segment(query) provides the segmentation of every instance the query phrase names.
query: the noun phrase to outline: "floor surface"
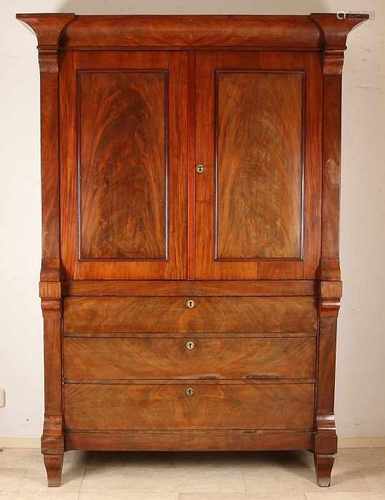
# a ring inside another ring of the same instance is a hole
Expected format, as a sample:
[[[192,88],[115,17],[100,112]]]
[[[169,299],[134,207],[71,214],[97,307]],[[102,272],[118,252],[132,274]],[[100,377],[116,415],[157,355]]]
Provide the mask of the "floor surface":
[[[315,484],[315,480],[312,454],[307,452],[220,453],[181,453],[177,454],[163,453],[96,453],[66,452],[64,462],[63,486],[57,488],[47,488],[43,463],[38,449],[6,449],[0,452],[0,500],[48,500],[52,499],[73,500],[318,500],[385,500],[385,448],[380,448],[340,449],[333,471],[332,487],[320,488]]]

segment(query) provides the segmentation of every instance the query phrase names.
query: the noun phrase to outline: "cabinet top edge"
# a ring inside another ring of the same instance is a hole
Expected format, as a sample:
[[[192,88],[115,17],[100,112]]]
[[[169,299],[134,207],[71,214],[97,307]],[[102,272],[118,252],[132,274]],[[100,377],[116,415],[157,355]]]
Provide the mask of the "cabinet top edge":
[[[67,12],[51,13],[47,12],[37,13],[16,13],[16,18],[37,17],[52,17],[75,16],[78,18],[91,18],[95,19],[100,18],[116,19],[137,18],[159,18],[182,19],[186,18],[215,19],[225,18],[228,19],[287,19],[305,19],[315,15],[320,16],[338,18],[339,12],[325,13],[295,14],[77,14],[73,12]],[[346,13],[346,18],[355,18],[368,19],[370,14],[356,12],[358,13]]]
[[[64,49],[84,48],[143,47],[157,48],[242,47],[268,48],[272,49],[321,50],[329,45],[341,50],[345,49],[347,35],[354,27],[370,17],[366,14],[349,14],[325,13],[305,15],[203,15],[199,14],[179,15],[120,15],[77,15],[73,13],[18,13],[16,18],[28,25],[34,30],[40,48],[53,47]],[[333,40],[332,45],[327,41]]]

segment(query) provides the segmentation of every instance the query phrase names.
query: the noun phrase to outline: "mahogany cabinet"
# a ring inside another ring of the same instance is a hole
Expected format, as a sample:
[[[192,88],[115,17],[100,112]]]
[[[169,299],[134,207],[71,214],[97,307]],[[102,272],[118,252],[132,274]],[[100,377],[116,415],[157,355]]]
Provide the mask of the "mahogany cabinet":
[[[21,14],[16,16],[33,28],[37,36],[41,76],[41,107],[43,252],[40,285],[44,323],[45,367],[45,414],[42,447],[50,487],[60,485],[64,450],[275,450],[308,449],[314,452],[318,484],[328,487],[337,443],[334,414],[334,387],[336,326],[341,294],[339,239],[341,76],[346,39],[350,30],[368,17],[364,15],[312,14],[308,16],[77,16],[73,14]]]

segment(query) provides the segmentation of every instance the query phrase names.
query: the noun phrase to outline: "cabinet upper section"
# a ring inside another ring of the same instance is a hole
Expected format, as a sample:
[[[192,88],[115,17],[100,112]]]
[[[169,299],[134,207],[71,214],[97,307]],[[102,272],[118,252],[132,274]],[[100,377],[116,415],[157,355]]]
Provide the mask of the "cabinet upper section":
[[[135,48],[139,47],[154,48],[236,48],[243,47],[263,49],[305,50],[321,50],[325,48],[336,50],[344,50],[348,33],[357,25],[369,17],[365,14],[313,14],[306,16],[292,16],[210,15],[95,15],[77,15],[70,13],[61,14],[18,14],[17,18],[31,26],[37,36],[40,49],[59,47],[68,49],[105,48]]]
[[[61,275],[71,279],[213,279],[313,279],[318,275],[339,280],[339,213],[341,72],[347,34],[368,15],[312,14],[308,16],[77,16],[73,14],[20,14],[16,17],[31,26],[37,35],[41,70],[43,227],[42,281],[59,280]]]

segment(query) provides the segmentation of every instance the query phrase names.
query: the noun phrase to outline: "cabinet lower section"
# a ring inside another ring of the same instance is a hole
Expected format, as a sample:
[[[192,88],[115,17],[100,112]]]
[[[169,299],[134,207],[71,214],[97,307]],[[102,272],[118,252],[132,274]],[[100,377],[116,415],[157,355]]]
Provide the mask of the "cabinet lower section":
[[[80,433],[162,432],[163,447],[179,445],[171,442],[167,445],[167,436],[178,431],[184,443],[189,432],[211,431],[204,436],[224,435],[214,433],[245,431],[245,435],[267,431],[313,432],[314,426],[314,408],[316,380],[317,312],[314,297],[200,296],[180,297],[68,297],[64,302],[63,372],[64,422],[66,431]],[[227,449],[227,436],[224,443],[214,445]]]
[[[313,450],[319,463],[328,465],[335,446],[335,430],[329,431],[328,417],[319,426],[316,410],[316,395],[319,385],[319,317],[317,300],[312,287],[300,288],[301,296],[291,282],[285,289],[281,283],[249,284],[205,284],[181,282],[173,285],[173,295],[167,296],[155,283],[150,287],[139,284],[111,284],[107,291],[90,283],[75,284],[79,289],[68,288],[69,293],[63,301],[62,346],[63,449],[122,451],[203,451]]]

